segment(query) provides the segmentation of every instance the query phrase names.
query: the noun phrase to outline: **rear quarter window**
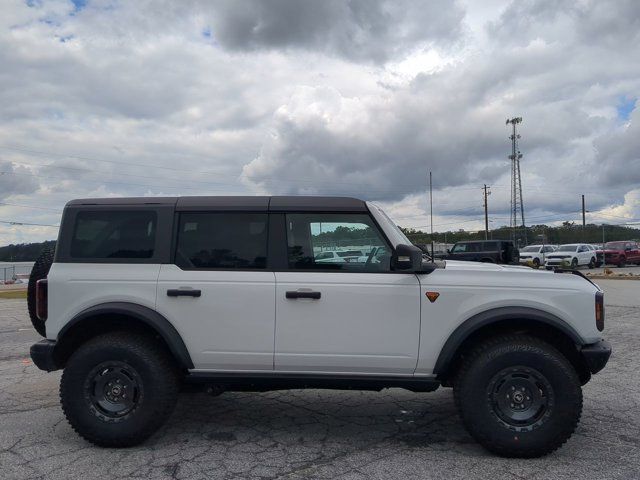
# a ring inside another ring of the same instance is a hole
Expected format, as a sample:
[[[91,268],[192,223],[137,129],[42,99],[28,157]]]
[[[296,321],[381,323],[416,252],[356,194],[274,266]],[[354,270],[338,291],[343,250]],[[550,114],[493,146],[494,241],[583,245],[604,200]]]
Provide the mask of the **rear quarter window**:
[[[70,246],[70,257],[77,259],[98,259],[102,260],[115,259],[147,259],[153,257],[155,249],[157,222],[157,214],[153,211],[82,211],[77,214]]]

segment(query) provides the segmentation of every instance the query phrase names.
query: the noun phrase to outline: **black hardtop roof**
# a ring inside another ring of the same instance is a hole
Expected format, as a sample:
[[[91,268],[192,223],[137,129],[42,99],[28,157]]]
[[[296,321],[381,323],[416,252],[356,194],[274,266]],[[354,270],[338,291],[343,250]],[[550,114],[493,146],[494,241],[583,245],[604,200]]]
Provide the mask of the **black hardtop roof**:
[[[355,212],[367,212],[365,201],[349,197],[319,196],[184,196],[182,197],[133,197],[76,199],[68,202],[66,206],[153,206],[173,206],[179,211],[217,210],[222,211],[320,211]]]

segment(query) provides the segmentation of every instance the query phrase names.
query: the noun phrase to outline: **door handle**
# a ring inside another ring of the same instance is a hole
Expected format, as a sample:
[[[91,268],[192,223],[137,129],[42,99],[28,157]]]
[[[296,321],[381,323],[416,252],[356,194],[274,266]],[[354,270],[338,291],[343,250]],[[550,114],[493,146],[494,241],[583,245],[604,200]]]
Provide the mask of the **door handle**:
[[[197,289],[168,289],[167,292],[167,296],[172,297],[185,296],[196,297],[200,297],[201,295],[201,290]]]
[[[307,298],[317,300],[321,298],[321,292],[315,291],[286,291],[285,298],[290,299]]]

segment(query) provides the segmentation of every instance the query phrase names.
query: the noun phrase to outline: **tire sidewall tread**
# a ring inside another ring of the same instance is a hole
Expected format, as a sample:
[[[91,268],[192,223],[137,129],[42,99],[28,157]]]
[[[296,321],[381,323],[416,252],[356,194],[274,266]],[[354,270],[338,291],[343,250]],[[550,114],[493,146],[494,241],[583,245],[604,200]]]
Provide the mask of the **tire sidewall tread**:
[[[579,378],[571,364],[557,349],[540,339],[524,335],[509,335],[499,337],[481,344],[464,360],[454,383],[454,394],[456,403],[466,428],[479,443],[489,450],[501,456],[530,458],[542,456],[551,453],[564,444],[573,433],[580,418],[582,407],[582,393]],[[495,373],[514,364],[514,359],[534,368],[544,375],[551,384],[555,397],[552,415],[543,425],[529,432],[515,432],[502,425],[494,416],[487,403],[486,394],[486,385]]]
[[[60,399],[63,411],[73,429],[86,440],[99,446],[108,447],[127,447],[136,445],[144,441],[159,429],[172,412],[176,404],[180,385],[179,371],[166,351],[151,339],[143,335],[117,332],[98,336],[83,344],[70,358],[63,372],[60,387]],[[83,387],[86,377],[93,368],[100,363],[109,360],[119,360],[129,364],[135,369],[142,379],[144,394],[142,401],[130,417],[120,422],[106,422],[99,419],[91,413],[84,397]]]

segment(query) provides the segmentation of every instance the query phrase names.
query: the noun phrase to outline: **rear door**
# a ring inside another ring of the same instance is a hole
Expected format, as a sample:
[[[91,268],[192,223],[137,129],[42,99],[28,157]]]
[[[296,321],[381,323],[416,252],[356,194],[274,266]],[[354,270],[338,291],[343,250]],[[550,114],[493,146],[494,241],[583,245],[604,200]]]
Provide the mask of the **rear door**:
[[[286,231],[286,265],[281,271],[276,271],[276,311],[275,370],[294,372],[412,374],[416,368],[420,327],[420,285],[414,274],[392,272],[390,267],[392,250],[369,214],[333,213],[281,213],[282,225]],[[363,256],[350,256],[347,262],[329,264],[316,261],[321,252],[328,248],[338,252],[362,251]]]
[[[161,265],[157,289],[157,310],[172,322],[184,340],[197,370],[273,370],[273,347],[275,320],[275,279],[273,271],[267,271],[268,212],[250,212],[182,211],[177,214],[174,263]]]
[[[626,248],[630,248],[627,252],[627,261],[632,263],[636,263],[640,262],[640,250],[638,244],[634,242],[628,242]]]

